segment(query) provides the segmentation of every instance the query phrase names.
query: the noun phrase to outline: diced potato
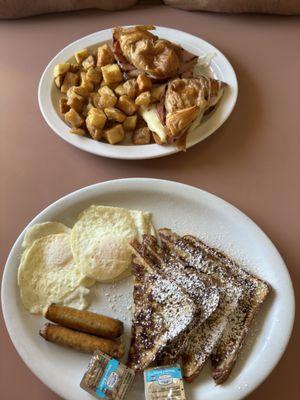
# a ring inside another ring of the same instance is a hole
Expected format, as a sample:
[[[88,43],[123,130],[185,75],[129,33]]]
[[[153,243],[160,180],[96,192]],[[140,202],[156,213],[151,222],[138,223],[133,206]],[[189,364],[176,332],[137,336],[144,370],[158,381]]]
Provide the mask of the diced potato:
[[[85,103],[85,99],[81,96],[80,96],[75,93],[69,97],[68,98],[67,105],[74,109],[79,113],[81,113],[83,109]]]
[[[67,123],[73,127],[78,128],[79,128],[84,124],[84,120],[83,119],[75,110],[71,108],[64,116]]]
[[[86,98],[90,96],[90,92],[88,90],[85,86],[76,86],[72,88],[72,91],[73,93],[70,94],[70,96],[74,93],[77,95],[82,96],[80,97],[84,97]]]
[[[102,67],[101,68],[102,73],[104,81],[106,84],[117,83],[122,81],[122,73],[118,65],[116,64],[109,64]]]
[[[112,107],[107,107],[109,108],[105,108],[104,111],[107,117],[110,119],[114,120],[118,122],[124,122],[126,118],[126,116],[123,112],[116,108]]]
[[[79,80],[79,76],[76,74],[69,72],[67,72],[65,76],[64,81],[61,87],[61,92],[63,93],[67,93],[68,89],[73,86],[75,86],[78,84]]]
[[[97,128],[102,129],[104,126],[106,122],[107,118],[105,114],[102,110],[95,108],[93,108],[88,112],[87,123]]]
[[[62,64],[57,64],[54,68],[53,74],[55,78],[59,76],[59,75],[63,75],[67,73],[69,71],[70,67],[70,63],[60,63]]]
[[[143,127],[138,129],[133,133],[132,138],[132,140],[133,144],[138,145],[142,145],[149,144],[151,140],[151,132],[149,128],[147,127]]]
[[[133,116],[128,116],[123,123],[123,127],[125,131],[134,131],[136,127],[137,119],[137,115],[131,115]]]
[[[117,102],[117,98],[115,94],[112,89],[111,89],[107,86],[102,86],[98,91],[98,92],[100,96],[99,105],[104,108],[110,107],[114,107],[115,106]]]
[[[94,83],[88,79],[87,78],[87,72],[81,72],[81,86],[87,89],[88,92],[92,92],[94,89]]]
[[[91,137],[95,140],[99,140],[101,139],[103,135],[103,131],[99,128],[94,127],[96,126],[91,125],[88,119],[86,121],[86,125],[89,133]]]
[[[86,117],[88,116],[88,112],[93,108],[94,108],[93,104],[90,102],[86,104],[85,104],[82,111],[82,115]]]
[[[60,113],[64,114],[70,110],[70,107],[67,103],[67,98],[63,97],[61,99],[60,97],[59,103],[59,107]]]
[[[120,109],[128,115],[130,115],[134,114],[137,109],[137,106],[133,100],[126,95],[123,95],[118,99],[117,106]]]
[[[150,90],[152,86],[152,82],[150,78],[145,75],[141,74],[137,77],[137,82],[139,93]]]
[[[114,90],[117,95],[120,96],[125,94],[125,90],[124,89],[123,84],[119,84]]]
[[[89,53],[87,49],[85,49],[87,48],[83,49],[75,53],[75,58],[78,64],[81,64],[83,60],[85,60],[89,55]]]
[[[77,64],[71,63],[70,65],[70,69],[69,71],[74,73],[79,72],[79,71],[81,67],[79,64]]]
[[[139,106],[148,106],[151,102],[151,95],[150,91],[144,91],[146,92],[142,92],[135,100],[135,104]]]
[[[104,131],[104,138],[111,144],[115,144],[123,140],[125,135],[123,127],[121,124],[118,124],[113,127]]]
[[[60,89],[62,85],[64,80],[64,76],[60,75],[58,76],[54,79],[55,85],[58,86],[56,87]]]
[[[100,100],[100,96],[98,92],[92,92],[94,93],[90,93],[90,100],[92,105],[97,108],[100,108],[100,103],[99,105]]]
[[[93,56],[91,55],[89,55],[84,61],[83,59],[82,66],[85,70],[87,70],[95,65],[95,61]]]
[[[99,67],[92,67],[90,68],[89,68],[86,74],[86,79],[94,83],[100,83],[101,79],[102,79],[102,75],[101,68]]]
[[[97,66],[105,66],[105,65],[114,63],[115,61],[113,53],[109,46],[106,43],[98,48],[97,57]]]
[[[137,94],[138,88],[136,79],[131,79],[124,82],[123,86],[124,94],[125,94],[129,97],[133,99],[137,96]]]
[[[151,92],[152,101],[160,101],[164,94],[166,89],[166,84],[164,84],[154,87],[152,87]]]
[[[86,135],[86,131],[84,129],[78,128],[71,128],[70,133],[75,134],[80,136],[84,136]]]

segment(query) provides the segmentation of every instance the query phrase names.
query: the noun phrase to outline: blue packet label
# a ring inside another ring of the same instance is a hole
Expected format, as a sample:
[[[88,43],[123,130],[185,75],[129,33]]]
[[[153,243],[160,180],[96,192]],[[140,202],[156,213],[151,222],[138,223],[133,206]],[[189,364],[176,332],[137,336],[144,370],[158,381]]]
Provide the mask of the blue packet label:
[[[111,390],[117,385],[119,379],[119,375],[117,373],[118,368],[120,363],[116,360],[114,359],[110,359],[107,365],[103,375],[96,388],[96,394],[101,398],[106,398],[106,394]]]
[[[157,381],[159,384],[164,385],[172,383],[173,379],[182,379],[182,375],[180,367],[174,366],[170,366],[172,367],[162,368],[158,368],[147,370],[145,372],[145,376],[146,382],[152,382]]]

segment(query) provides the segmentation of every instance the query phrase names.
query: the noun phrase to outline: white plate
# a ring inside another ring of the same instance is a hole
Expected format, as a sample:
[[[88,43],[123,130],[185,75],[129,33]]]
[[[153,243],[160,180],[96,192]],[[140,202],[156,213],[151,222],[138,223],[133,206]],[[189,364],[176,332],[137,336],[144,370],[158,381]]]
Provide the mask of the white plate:
[[[38,91],[38,97],[40,109],[46,121],[53,131],[59,135],[62,139],[83,150],[95,154],[111,158],[126,159],[143,159],[154,158],[169,155],[177,152],[176,146],[162,146],[155,144],[135,146],[133,145],[111,145],[69,133],[70,128],[66,124],[61,117],[58,110],[58,106],[59,92],[53,82],[53,69],[56,64],[64,62],[72,58],[75,52],[83,48],[87,47],[93,50],[98,46],[106,42],[111,42],[112,33],[112,29],[106,29],[92,34],[82,38],[70,44],[57,54],[50,62],[46,68],[41,78]],[[207,42],[199,38],[181,31],[163,27],[157,27],[156,34],[162,38],[166,38],[179,44],[189,51],[200,56],[204,54],[211,53],[216,54],[211,63],[212,74],[214,77],[228,83],[229,87],[226,91],[220,103],[217,108],[208,119],[203,122],[197,130],[188,136],[187,147],[190,147],[200,142],[206,138],[222,125],[229,116],[233,109],[236,102],[238,91],[237,79],[234,71],[231,65],[224,55],[217,49]]]
[[[221,386],[215,386],[209,375],[208,365],[192,384],[185,384],[188,400],[237,400],[247,395],[263,381],[276,365],[284,351],[291,333],[294,316],[294,296],[291,281],[285,264],[274,246],[264,233],[248,217],[231,205],[211,194],[196,188],[170,181],[134,178],[110,181],[87,187],[72,193],[52,204],[38,215],[30,224],[51,220],[57,220],[72,226],[79,212],[88,205],[97,203],[151,211],[155,227],[170,227],[181,234],[190,233],[223,250],[236,259],[246,268],[271,284],[273,290],[254,323],[246,345],[228,382]],[[9,334],[18,352],[30,369],[48,386],[62,397],[69,400],[87,400],[92,398],[78,386],[90,356],[46,342],[38,336],[38,331],[44,321],[42,317],[30,315],[21,304],[17,282],[17,270],[22,249],[21,245],[24,235],[24,230],[12,248],[4,271],[2,287],[2,303],[4,316]],[[127,333],[130,326],[130,312],[126,309],[130,305],[131,293],[130,279],[115,285],[99,285],[95,287],[91,309],[125,320]],[[143,400],[143,383],[138,378],[128,400]]]

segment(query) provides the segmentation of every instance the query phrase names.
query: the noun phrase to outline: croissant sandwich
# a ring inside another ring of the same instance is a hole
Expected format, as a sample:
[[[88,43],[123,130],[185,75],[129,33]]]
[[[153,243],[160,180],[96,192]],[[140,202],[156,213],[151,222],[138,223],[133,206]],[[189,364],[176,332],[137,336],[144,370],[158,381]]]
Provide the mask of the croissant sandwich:
[[[164,81],[170,78],[174,78],[180,74],[192,70],[197,61],[197,56],[188,52],[181,47],[165,39],[161,39],[150,32],[156,28],[151,25],[143,25],[130,28],[124,28],[118,27],[113,30],[113,45],[114,55],[121,69],[127,77],[135,77],[143,72],[152,79],[158,81]]]

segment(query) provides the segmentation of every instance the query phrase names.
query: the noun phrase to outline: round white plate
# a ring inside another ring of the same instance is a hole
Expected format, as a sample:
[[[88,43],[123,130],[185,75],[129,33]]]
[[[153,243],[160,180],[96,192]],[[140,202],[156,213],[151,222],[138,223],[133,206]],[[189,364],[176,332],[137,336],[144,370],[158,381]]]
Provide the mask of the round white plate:
[[[237,260],[248,270],[270,283],[273,290],[254,322],[245,347],[227,383],[221,386],[215,386],[210,376],[209,365],[205,368],[197,379],[191,384],[185,384],[188,400],[237,400],[247,395],[263,381],[276,365],[283,353],[290,337],[294,316],[294,296],[291,281],[285,265],[277,250],[268,238],[248,217],[231,205],[219,198],[202,190],[175,182],[151,179],[134,178],[110,181],[90,186],[72,193],[55,202],[39,214],[29,225],[50,220],[61,221],[70,226],[74,223],[80,211],[91,204],[113,205],[152,212],[155,227],[169,227],[181,234],[190,233],[221,249]],[[22,250],[21,245],[24,235],[24,230],[12,248],[4,271],[2,287],[2,303],[4,316],[9,334],[18,352],[30,369],[48,386],[66,400],[88,400],[92,398],[78,386],[88,362],[90,356],[43,341],[37,333],[44,321],[42,317],[29,314],[24,308],[20,300],[17,282],[17,270]],[[90,309],[119,318],[125,322],[127,337],[130,331],[130,308],[132,287],[130,278],[114,285],[95,285]],[[127,400],[143,400],[144,396],[142,379],[138,378]]]
[[[40,109],[46,121],[53,131],[59,135],[62,139],[83,150],[95,154],[111,158],[124,159],[146,159],[164,156],[178,152],[176,146],[161,146],[156,144],[142,145],[138,146],[132,145],[112,145],[95,141],[89,138],[76,135],[69,133],[70,128],[63,120],[60,115],[58,108],[59,91],[55,86],[53,80],[53,69],[56,64],[65,62],[74,56],[75,52],[86,47],[94,50],[100,45],[107,42],[111,43],[112,29],[107,29],[92,34],[82,38],[70,44],[57,54],[50,62],[46,68],[41,78],[38,91],[38,97]],[[231,65],[224,55],[217,49],[207,42],[199,38],[181,31],[163,27],[157,27],[156,32],[159,37],[164,38],[182,45],[185,49],[196,55],[200,56],[204,54],[215,54],[211,64],[211,70],[212,76],[225,82],[229,85],[219,105],[209,118],[206,119],[192,134],[188,136],[187,145],[188,148],[202,141],[210,135],[224,123],[231,113],[236,102],[238,91],[238,86],[235,73]]]

